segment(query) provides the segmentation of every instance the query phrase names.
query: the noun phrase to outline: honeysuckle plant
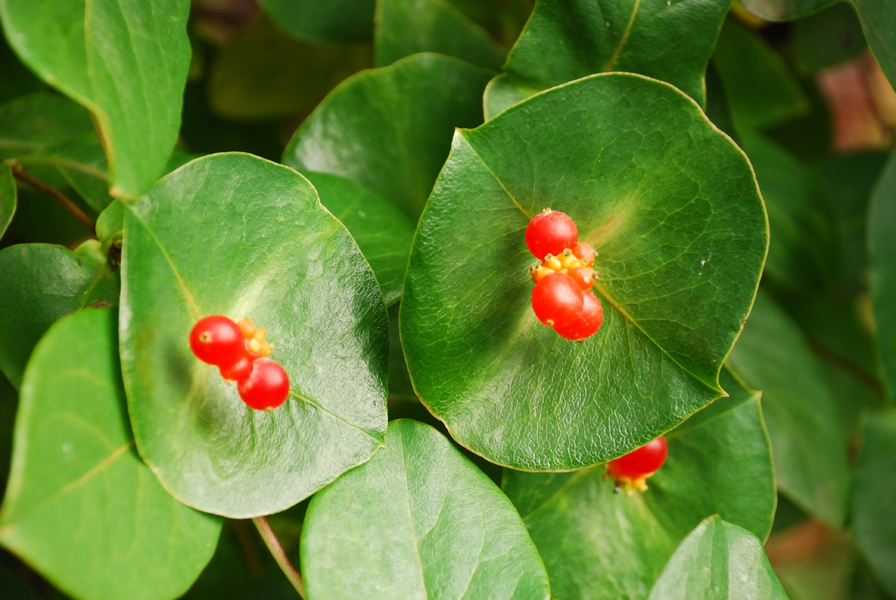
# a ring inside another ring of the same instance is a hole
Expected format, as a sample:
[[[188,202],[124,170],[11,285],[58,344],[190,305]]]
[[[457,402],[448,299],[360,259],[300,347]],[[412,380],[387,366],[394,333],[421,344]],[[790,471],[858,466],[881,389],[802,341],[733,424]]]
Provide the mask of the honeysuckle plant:
[[[407,599],[570,600],[815,599],[896,597],[896,182],[896,158],[889,154],[896,122],[896,7],[879,0],[263,0],[0,0],[0,491],[0,597],[90,600]],[[812,587],[788,570],[773,541],[799,528],[835,537],[844,550],[835,583]],[[837,103],[860,85],[865,104]]]

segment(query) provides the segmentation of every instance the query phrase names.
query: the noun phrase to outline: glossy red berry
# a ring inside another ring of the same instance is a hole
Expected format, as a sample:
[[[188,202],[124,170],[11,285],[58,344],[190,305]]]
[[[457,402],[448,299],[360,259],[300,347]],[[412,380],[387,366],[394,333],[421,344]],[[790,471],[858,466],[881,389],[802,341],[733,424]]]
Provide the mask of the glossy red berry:
[[[232,381],[239,381],[248,377],[252,370],[253,366],[254,358],[244,355],[231,365],[219,367],[220,373],[224,379]]]
[[[658,470],[665,463],[668,453],[668,447],[664,435],[656,439],[626,455],[611,461],[607,465],[608,471],[611,476],[619,478],[639,479],[651,474]]]
[[[568,270],[567,274],[576,282],[582,291],[590,290],[595,281],[595,273],[590,267],[576,267]]]
[[[190,335],[190,343],[191,349],[195,356],[204,362],[221,367],[228,367],[234,364],[243,356],[244,342],[244,337],[240,328],[235,322],[225,316],[213,315],[199,320],[192,329]]]
[[[289,382],[287,374],[279,364],[273,360],[266,358],[255,359],[250,375],[246,378],[239,381],[238,386],[239,395],[248,406],[257,410],[268,410],[276,408],[286,401],[289,391]]]
[[[557,334],[566,339],[578,341],[583,340],[593,335],[599,330],[602,325],[603,319],[603,312],[601,304],[595,295],[589,291],[583,292],[583,307],[576,318],[569,324],[563,327],[556,327],[555,330]]]
[[[580,242],[573,246],[572,249],[573,254],[583,262],[585,266],[593,266],[597,254],[588,243]]]
[[[578,234],[575,222],[563,212],[547,210],[535,216],[527,226],[526,235],[526,242],[529,249],[539,260],[543,260],[548,254],[559,255],[567,248],[573,248],[577,241]]]
[[[564,327],[575,320],[583,308],[583,295],[577,283],[568,275],[561,273],[554,273],[540,280],[535,286],[532,293],[532,307],[537,317],[541,322],[550,327]]]

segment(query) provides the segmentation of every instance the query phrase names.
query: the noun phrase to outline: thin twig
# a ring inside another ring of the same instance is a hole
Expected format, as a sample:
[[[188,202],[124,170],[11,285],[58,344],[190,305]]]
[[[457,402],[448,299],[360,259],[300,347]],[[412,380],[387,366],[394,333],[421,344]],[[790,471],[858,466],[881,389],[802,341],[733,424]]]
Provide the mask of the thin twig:
[[[305,597],[305,588],[300,574],[288,557],[279,541],[265,517],[257,517],[252,520],[275,560],[290,582],[303,600]]]
[[[261,575],[264,568],[250,529],[248,529],[246,521],[234,519],[230,521],[247,565],[249,572],[252,577],[257,577]]]
[[[26,173],[23,167],[18,164],[14,164],[10,167],[15,178],[26,183],[38,191],[52,198],[64,208],[77,218],[91,233],[95,234],[95,224],[74,202],[56,189]]]

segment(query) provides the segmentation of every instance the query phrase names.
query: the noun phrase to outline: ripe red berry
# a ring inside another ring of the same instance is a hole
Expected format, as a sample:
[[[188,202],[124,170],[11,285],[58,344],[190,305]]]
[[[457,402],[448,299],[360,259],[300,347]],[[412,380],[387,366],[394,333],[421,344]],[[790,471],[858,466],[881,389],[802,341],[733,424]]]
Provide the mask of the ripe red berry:
[[[287,374],[279,364],[273,360],[266,358],[260,358],[255,361],[251,372],[248,377],[239,381],[238,386],[239,395],[248,406],[257,410],[269,410],[278,407],[286,401],[289,391],[289,382]]]
[[[557,334],[566,339],[573,340],[583,340],[593,335],[599,330],[602,325],[603,319],[603,312],[601,304],[593,292],[587,291],[583,293],[583,307],[576,318],[569,324],[563,327],[556,327],[555,330]]]
[[[254,359],[244,355],[231,365],[219,367],[220,373],[225,380],[238,381],[245,379],[252,371]]]
[[[572,253],[578,258],[587,266],[593,266],[597,254],[588,243],[580,242],[572,247]]]
[[[583,308],[583,295],[577,283],[568,275],[561,273],[554,273],[540,280],[533,289],[532,296],[532,307],[537,317],[541,322],[550,327],[563,327],[575,320]]]
[[[191,349],[195,356],[204,362],[221,367],[228,367],[236,363],[243,356],[244,342],[244,337],[240,328],[235,322],[225,316],[213,315],[199,320],[192,329],[190,335],[190,343]]]
[[[538,259],[543,260],[547,254],[559,255],[567,248],[573,248],[577,241],[578,234],[575,222],[563,212],[546,210],[532,218],[526,229],[526,242],[529,249]]]
[[[656,439],[626,455],[611,461],[607,465],[609,474],[616,478],[628,478],[633,480],[645,477],[657,471],[665,462],[668,454],[668,447],[664,435]]]
[[[577,283],[583,292],[591,289],[595,281],[595,273],[590,267],[576,267],[568,270],[567,274]]]

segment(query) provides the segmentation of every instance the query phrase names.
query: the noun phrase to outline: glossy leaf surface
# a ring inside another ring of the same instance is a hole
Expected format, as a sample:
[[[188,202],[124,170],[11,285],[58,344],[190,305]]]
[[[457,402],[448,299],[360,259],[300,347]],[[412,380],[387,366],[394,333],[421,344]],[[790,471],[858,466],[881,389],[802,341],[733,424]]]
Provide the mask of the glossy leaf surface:
[[[13,217],[16,209],[17,199],[17,192],[11,169],[7,164],[0,164],[0,237],[1,239]]]
[[[401,337],[416,392],[435,415],[444,420],[455,439],[493,462],[527,470],[564,470],[588,466],[620,456],[667,431],[722,394],[717,373],[749,310],[767,247],[766,218],[755,180],[744,155],[708,122],[696,104],[671,86],[635,75],[609,74],[586,78],[532,98],[473,131],[460,131],[416,233],[401,308]],[[547,206],[568,213],[578,224],[579,238],[600,252],[595,267],[602,275],[594,290],[604,307],[603,329],[581,344],[566,341],[538,322],[531,308],[531,280],[526,270],[533,261],[523,237],[530,217]]]
[[[868,244],[870,279],[879,350],[889,397],[896,399],[896,307],[893,300],[896,296],[896,244],[892,233],[896,227],[896,154],[892,154],[873,193],[868,215]]]
[[[418,219],[451,147],[451,137],[455,127],[473,127],[482,122],[481,94],[492,73],[453,58],[435,54],[421,54],[406,58],[391,66],[367,71],[351,77],[334,90],[294,134],[284,154],[283,162],[297,170],[325,172],[343,176],[392,201],[415,223]]]
[[[95,309],[73,314],[54,325],[36,348],[25,375],[16,422],[12,471],[0,522],[0,541],[60,588],[76,598],[95,600],[130,598],[137,600],[165,600],[179,596],[192,584],[214,552],[222,521],[184,506],[171,497],[137,455],[128,423],[118,358],[116,312],[111,309]]]
[[[763,412],[771,440],[778,488],[802,509],[835,527],[843,525],[850,482],[845,436],[838,418],[836,405],[820,364],[794,323],[767,295],[760,293],[742,334],[728,360],[735,373],[751,388],[762,391]]]
[[[138,449],[169,491],[185,503],[205,511],[239,518],[272,513],[290,507],[336,478],[341,472],[364,462],[381,446],[386,424],[386,376],[389,338],[387,315],[373,273],[345,228],[320,205],[312,185],[292,170],[249,155],[231,153],[197,159],[166,177],[126,213],[122,267],[122,367]],[[235,319],[251,317],[275,347],[271,357],[284,367],[292,385],[287,403],[272,412],[253,411],[242,402],[235,386],[226,384],[215,367],[199,362],[190,351],[187,335],[198,318],[219,313]]]
[[[788,597],[770,564],[761,544],[749,531],[715,516],[704,521],[683,541],[666,567],[650,595],[650,600],[709,600],[761,598],[765,600],[787,600]]]
[[[742,4],[752,13],[764,19],[772,21],[781,21],[797,19],[809,15],[837,2],[839,0],[741,0]]]
[[[39,339],[56,320],[68,314],[100,302],[117,305],[119,292],[119,275],[113,272],[102,254],[98,242],[85,242],[75,253],[61,246],[42,244],[27,244],[11,246],[0,251],[0,271],[3,275],[4,285],[0,286],[0,358],[0,371],[18,388],[21,383],[27,361]]]
[[[869,413],[862,435],[862,443],[856,460],[855,483],[852,496],[852,526],[856,543],[874,571],[877,578],[891,594],[896,594],[896,523],[891,512],[896,504],[896,411],[890,410]]]
[[[346,226],[373,270],[381,289],[387,307],[400,298],[407,263],[407,259],[414,232],[414,225],[393,203],[350,180],[332,174],[307,172],[306,177],[315,187],[325,207]]]
[[[674,4],[661,0],[540,0],[507,60],[505,71],[490,84],[485,97],[486,118],[490,119],[508,107],[542,90],[593,74],[612,71],[634,72],[671,83],[703,105],[705,98],[704,74],[721,25],[731,0],[704,0]]]
[[[539,474],[505,470],[503,489],[519,510],[547,568],[554,595],[559,598],[600,599],[644,599],[678,544],[702,520],[715,514],[744,527],[763,540],[770,531],[775,505],[775,488],[770,446],[760,410],[759,394],[746,391],[724,370],[722,383],[732,396],[718,400],[666,435],[670,451],[665,465],[648,481],[649,489],[631,497],[613,492],[614,482],[603,479],[607,469],[602,465],[570,473]]]
[[[378,452],[370,462],[349,472],[311,499],[302,534],[301,559],[309,600],[371,597],[442,600],[468,598],[547,600],[550,589],[541,559],[511,503],[492,482],[433,428],[412,420],[391,421],[386,436],[386,448]]]
[[[29,0],[2,0],[0,12],[6,37],[21,59],[44,80],[92,111],[107,147],[114,195],[134,196],[148,189],[162,173],[177,138],[183,94],[191,53],[186,31],[189,4],[188,0],[157,0],[151,3],[138,0],[53,0],[36,3]]]
[[[378,66],[385,66],[412,54],[422,52],[435,52],[455,57],[479,66],[497,71],[501,69],[505,59],[506,52],[494,42],[486,31],[469,19],[447,0],[378,0],[375,39],[377,62]]]
[[[258,0],[266,12],[283,28],[296,37],[319,42],[345,42],[369,40],[373,35],[373,22],[376,0],[270,0]]]

